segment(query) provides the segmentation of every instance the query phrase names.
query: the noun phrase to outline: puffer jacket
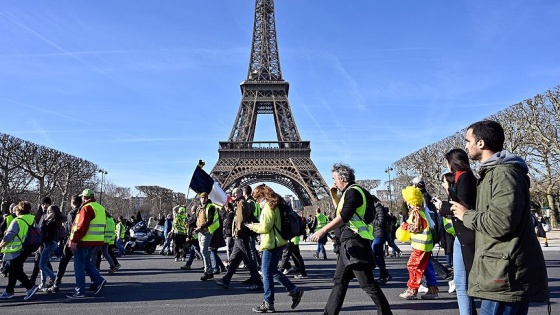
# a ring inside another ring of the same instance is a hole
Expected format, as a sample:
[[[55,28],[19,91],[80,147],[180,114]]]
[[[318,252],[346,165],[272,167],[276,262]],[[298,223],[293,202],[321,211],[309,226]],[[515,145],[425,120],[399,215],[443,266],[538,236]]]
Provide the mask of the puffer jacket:
[[[522,159],[505,150],[495,154],[481,165],[480,178],[477,185],[476,211],[467,211],[463,217],[465,227],[475,230],[475,253],[472,270],[469,276],[469,284],[468,295],[475,297],[504,302],[543,302],[549,297],[547,272],[544,257],[533,228],[531,219],[528,168]]]

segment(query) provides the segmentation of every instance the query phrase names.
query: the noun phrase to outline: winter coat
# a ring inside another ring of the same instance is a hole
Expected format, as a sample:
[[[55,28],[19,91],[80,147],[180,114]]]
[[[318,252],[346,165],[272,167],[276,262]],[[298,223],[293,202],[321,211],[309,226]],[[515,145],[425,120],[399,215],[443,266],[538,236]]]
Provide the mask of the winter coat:
[[[452,216],[452,220],[456,235],[461,245],[461,251],[467,274],[469,274],[472,266],[475,250],[475,231],[472,230],[465,227],[464,223],[456,218],[450,208],[452,204],[443,200],[440,212],[442,216]],[[476,203],[476,198],[477,180],[472,172],[465,172],[459,176],[456,182],[451,188],[455,191],[457,196],[462,204],[469,209],[475,209]]]
[[[480,178],[477,185],[476,211],[467,211],[463,218],[465,227],[475,230],[475,254],[468,284],[468,295],[475,297],[504,302],[543,302],[549,297],[547,271],[543,254],[535,234],[531,219],[528,168],[522,159],[504,150],[495,154],[481,164]]]

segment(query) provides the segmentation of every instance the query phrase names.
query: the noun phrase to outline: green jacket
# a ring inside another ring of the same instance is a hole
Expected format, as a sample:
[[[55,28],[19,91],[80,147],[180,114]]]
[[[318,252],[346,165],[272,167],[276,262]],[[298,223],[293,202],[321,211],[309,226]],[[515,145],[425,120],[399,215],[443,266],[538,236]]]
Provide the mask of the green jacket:
[[[506,151],[500,151],[481,165],[480,178],[477,185],[476,211],[467,211],[463,219],[465,227],[475,230],[475,252],[472,270],[469,275],[468,294],[474,297],[504,302],[542,302],[548,298],[548,277],[543,254],[533,228],[530,216],[530,198],[529,189],[530,181],[527,175],[528,169],[524,161],[520,158]]]
[[[278,206],[272,211],[267,202],[261,212],[261,221],[257,224],[252,224],[251,230],[261,235],[261,241],[259,247],[260,251],[273,249],[284,245],[289,242],[285,240],[280,236],[279,231],[281,227],[281,220]],[[276,229],[273,227],[276,226]]]

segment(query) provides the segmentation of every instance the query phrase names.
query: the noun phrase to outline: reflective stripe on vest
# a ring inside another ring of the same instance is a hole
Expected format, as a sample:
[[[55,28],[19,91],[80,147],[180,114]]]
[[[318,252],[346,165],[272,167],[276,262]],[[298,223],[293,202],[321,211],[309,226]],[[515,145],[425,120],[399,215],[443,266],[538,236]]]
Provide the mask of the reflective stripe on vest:
[[[346,192],[350,189],[356,189],[362,196],[363,201],[361,206],[356,210],[352,218],[346,224],[350,229],[365,239],[370,240],[374,240],[373,231],[373,225],[367,224],[363,221],[365,214],[367,206],[367,202],[365,194],[362,189],[362,188],[354,184],[347,188],[341,197],[339,202],[337,206],[337,215],[340,215],[340,212],[343,207]]]
[[[209,227],[208,225],[208,230],[210,234],[213,234],[215,230],[216,230],[220,227],[219,216],[219,207],[216,205],[212,203],[208,203],[206,206],[206,217],[208,221],[209,210],[212,206],[213,207],[215,208],[213,222]]]
[[[421,232],[417,233],[410,233],[411,237],[411,246],[415,249],[420,250],[425,252],[429,252],[433,250],[433,245],[432,236],[428,224],[428,220],[425,213],[422,211],[418,211],[419,215],[424,219],[426,223],[426,227]]]
[[[115,243],[115,236],[116,238],[115,229],[115,222],[113,218],[111,217],[107,217],[106,222],[104,241],[105,244],[114,245]]]
[[[13,219],[11,224],[18,224],[19,228],[18,234],[14,237],[12,241],[8,243],[5,247],[2,248],[1,253],[12,253],[17,252],[22,250],[23,246],[22,244],[27,234],[29,228],[28,225],[34,225],[34,215],[28,214],[24,214],[26,215],[21,215],[16,218],[11,218]],[[21,222],[23,220],[26,222]],[[9,230],[9,225],[8,228]]]
[[[86,205],[91,206],[94,211],[95,215],[94,219],[90,221],[90,223],[87,231],[83,238],[79,241],[92,242],[104,242],[104,238],[106,221],[105,208],[97,202],[91,202]],[[77,229],[77,222],[80,222],[82,213],[81,209],[77,214],[72,228],[71,235],[71,239],[73,239],[74,234]]]
[[[454,236],[456,235],[456,233],[453,225],[452,220],[445,217],[441,218],[443,219],[444,228],[446,232]]]

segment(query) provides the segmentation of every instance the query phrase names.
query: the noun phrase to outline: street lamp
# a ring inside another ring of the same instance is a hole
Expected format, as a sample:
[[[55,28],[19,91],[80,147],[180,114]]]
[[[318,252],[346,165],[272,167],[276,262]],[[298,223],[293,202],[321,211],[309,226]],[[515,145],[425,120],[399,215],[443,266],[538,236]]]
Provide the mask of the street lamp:
[[[384,172],[388,174],[388,188],[389,194],[390,208],[392,211],[392,207],[391,184],[391,179],[390,172],[394,170],[393,169],[392,167],[387,167]]]
[[[106,170],[100,169],[97,171],[101,173],[101,185],[100,192],[99,203],[102,203],[103,185],[104,185],[104,175],[108,174],[108,172]]]

